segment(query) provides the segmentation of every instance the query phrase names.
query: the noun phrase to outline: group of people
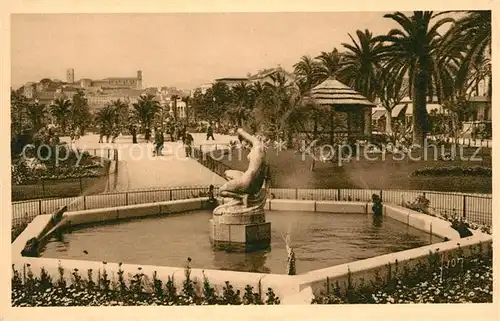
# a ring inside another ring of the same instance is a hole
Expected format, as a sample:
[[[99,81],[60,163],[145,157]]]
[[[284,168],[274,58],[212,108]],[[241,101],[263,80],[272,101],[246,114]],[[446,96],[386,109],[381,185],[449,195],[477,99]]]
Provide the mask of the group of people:
[[[177,131],[178,135],[175,136],[175,141],[182,140],[185,149],[186,157],[192,157],[192,146],[194,139],[192,135],[187,131],[185,126],[179,131]],[[164,146],[165,139],[163,130],[156,128],[155,131],[155,147],[154,154],[161,157]],[[169,133],[171,137],[171,141],[174,141],[174,138],[172,132]]]

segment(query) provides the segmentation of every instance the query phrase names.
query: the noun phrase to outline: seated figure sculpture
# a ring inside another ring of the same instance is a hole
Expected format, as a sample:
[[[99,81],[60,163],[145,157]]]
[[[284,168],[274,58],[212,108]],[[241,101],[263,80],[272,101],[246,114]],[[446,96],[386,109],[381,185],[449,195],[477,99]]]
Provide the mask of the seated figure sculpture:
[[[220,196],[224,197],[233,198],[233,201],[222,205],[215,209],[213,213],[220,212],[228,212],[230,207],[241,206],[247,208],[253,206],[260,206],[265,203],[266,193],[265,187],[266,169],[264,160],[265,156],[264,144],[257,138],[251,135],[242,129],[238,129],[237,133],[241,141],[251,146],[251,150],[247,157],[249,161],[248,169],[244,172],[233,170],[229,170],[225,172],[225,176],[230,180],[220,187]]]

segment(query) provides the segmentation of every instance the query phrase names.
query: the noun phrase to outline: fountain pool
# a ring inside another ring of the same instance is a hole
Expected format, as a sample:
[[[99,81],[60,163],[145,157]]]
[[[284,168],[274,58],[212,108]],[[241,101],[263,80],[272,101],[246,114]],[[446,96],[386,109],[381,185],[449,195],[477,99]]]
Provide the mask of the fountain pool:
[[[188,257],[192,258],[191,267],[195,268],[281,274],[285,273],[285,264],[287,255],[282,234],[289,233],[296,257],[297,274],[418,247],[443,241],[440,238],[387,217],[375,217],[370,214],[338,214],[315,212],[266,211],[266,220],[271,223],[271,248],[266,251],[247,253],[226,252],[213,250],[209,241],[209,219],[213,216],[210,211],[201,210],[197,211],[101,224],[86,225],[68,230],[59,238],[52,237],[41,251],[41,257],[50,258],[87,260],[163,266],[185,266]]]

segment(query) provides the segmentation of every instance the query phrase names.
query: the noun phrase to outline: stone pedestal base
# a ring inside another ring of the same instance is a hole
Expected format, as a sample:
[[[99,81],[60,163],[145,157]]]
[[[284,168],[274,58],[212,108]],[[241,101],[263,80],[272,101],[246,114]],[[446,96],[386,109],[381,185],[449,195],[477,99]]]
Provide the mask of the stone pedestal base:
[[[263,209],[261,213],[253,213],[253,215],[244,215],[240,216],[232,215],[215,215],[210,221],[210,236],[213,247],[217,250],[222,250],[238,252],[248,252],[270,248],[271,234],[271,222],[265,222],[265,215]]]

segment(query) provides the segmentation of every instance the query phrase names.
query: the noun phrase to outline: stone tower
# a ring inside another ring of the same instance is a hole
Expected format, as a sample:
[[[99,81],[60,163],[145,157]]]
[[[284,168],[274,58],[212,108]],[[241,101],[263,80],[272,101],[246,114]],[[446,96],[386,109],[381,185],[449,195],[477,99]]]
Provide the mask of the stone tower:
[[[142,72],[143,71],[139,70],[137,72],[137,84],[136,82],[137,89],[142,89]]]
[[[67,83],[71,83],[70,84],[74,83],[74,69],[72,68],[68,68],[66,72],[66,79]]]

